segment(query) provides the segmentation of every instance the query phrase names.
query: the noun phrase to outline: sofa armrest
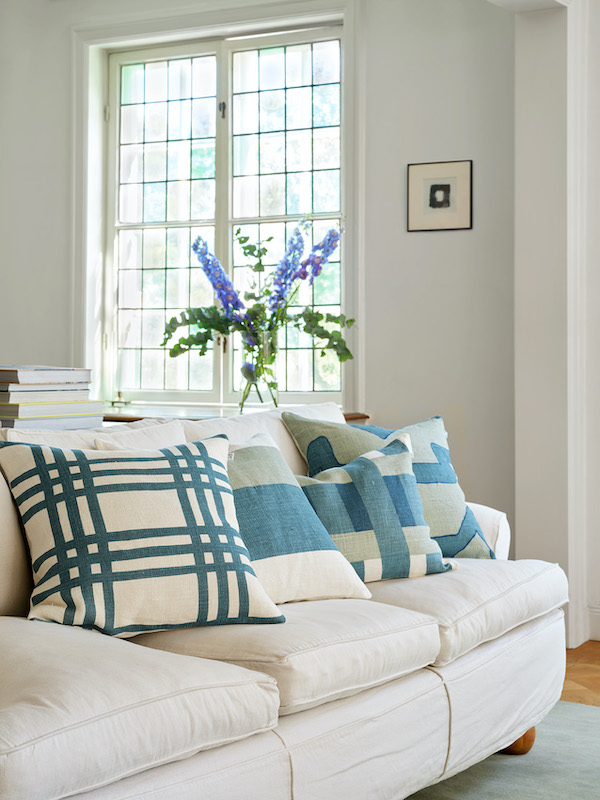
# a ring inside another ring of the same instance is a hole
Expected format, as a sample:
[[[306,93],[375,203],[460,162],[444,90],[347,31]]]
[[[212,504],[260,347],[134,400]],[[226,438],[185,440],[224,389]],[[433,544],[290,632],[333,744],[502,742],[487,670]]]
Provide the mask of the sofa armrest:
[[[468,504],[481,528],[487,542],[494,551],[497,558],[505,560],[508,559],[511,536],[510,526],[505,513],[484,505],[468,502]]]

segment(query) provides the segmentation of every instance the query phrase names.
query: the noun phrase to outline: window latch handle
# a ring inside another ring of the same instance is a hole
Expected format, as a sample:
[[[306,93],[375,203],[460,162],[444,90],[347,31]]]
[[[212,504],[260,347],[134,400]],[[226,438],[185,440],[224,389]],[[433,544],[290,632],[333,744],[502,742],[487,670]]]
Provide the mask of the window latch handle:
[[[226,103],[223,101],[218,104],[218,109],[221,113],[221,117],[224,119],[226,115]]]

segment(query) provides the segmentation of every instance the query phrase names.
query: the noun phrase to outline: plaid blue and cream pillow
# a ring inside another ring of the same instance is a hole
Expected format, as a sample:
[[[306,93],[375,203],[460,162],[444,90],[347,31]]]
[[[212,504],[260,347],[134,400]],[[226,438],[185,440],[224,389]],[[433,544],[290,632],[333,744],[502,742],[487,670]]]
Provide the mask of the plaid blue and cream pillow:
[[[17,505],[29,544],[34,581],[29,618],[90,628],[122,638],[153,630],[223,624],[284,622],[284,618],[265,592],[252,569],[249,554],[239,533],[232,492],[227,473],[228,442],[223,437],[156,450],[106,452],[61,449],[48,446],[4,443],[0,448],[0,465]]]
[[[410,453],[405,443],[396,438],[380,450],[366,453],[342,467],[333,467],[312,477],[296,476],[311,504],[323,522],[333,540],[364,581],[421,576],[426,574],[443,572],[452,569],[453,565],[444,563],[439,545],[429,536],[429,528],[423,516],[423,508],[412,469]]]
[[[232,445],[228,467],[240,531],[251,557],[253,568],[270,598],[277,603],[293,601],[349,597],[358,598],[369,598],[371,594],[336,546],[306,497],[280,451],[270,437],[259,433],[243,445]]]
[[[430,527],[431,535],[438,543],[444,557],[496,558],[466,501],[451,463],[444,423],[439,416],[395,431],[374,426],[361,426],[308,420],[285,411],[282,418],[295,440],[308,465],[309,475],[348,463],[367,451],[377,449],[402,434],[409,434],[414,453],[412,466],[423,505],[425,519]]]

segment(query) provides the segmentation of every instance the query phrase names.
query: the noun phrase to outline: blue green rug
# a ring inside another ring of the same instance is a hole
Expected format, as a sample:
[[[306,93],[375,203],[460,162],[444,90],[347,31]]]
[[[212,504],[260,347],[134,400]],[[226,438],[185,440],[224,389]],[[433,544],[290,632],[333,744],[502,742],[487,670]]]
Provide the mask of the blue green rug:
[[[559,702],[549,714],[536,728],[536,740],[531,751],[523,756],[494,755],[462,773],[412,795],[410,800],[514,800],[585,800],[600,800],[600,708],[573,703]]]

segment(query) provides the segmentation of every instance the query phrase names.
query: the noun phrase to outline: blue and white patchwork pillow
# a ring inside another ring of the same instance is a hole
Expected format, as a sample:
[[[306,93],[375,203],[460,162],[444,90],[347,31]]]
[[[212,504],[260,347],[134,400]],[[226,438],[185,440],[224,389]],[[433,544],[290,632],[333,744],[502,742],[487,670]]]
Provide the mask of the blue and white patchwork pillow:
[[[369,598],[371,594],[336,546],[306,497],[280,451],[270,437],[259,433],[242,445],[232,445],[228,466],[229,476],[233,492],[240,532],[250,554],[253,568],[270,598],[277,603],[305,600],[352,597],[357,598]]]
[[[451,463],[444,423],[438,416],[396,431],[368,425],[352,425],[308,420],[288,412],[283,412],[282,418],[295,440],[308,465],[309,475],[338,466],[346,464],[367,451],[376,449],[404,434],[408,434],[414,452],[412,466],[423,505],[425,519],[430,527],[432,537],[438,542],[445,557],[496,558],[466,501]]]
[[[248,552],[239,533],[232,492],[227,473],[228,442],[223,437],[156,450],[120,451],[109,452],[60,449],[48,446],[4,443],[0,446],[0,466],[13,495],[28,539],[34,579],[29,618],[85,627],[124,638],[146,631],[209,625],[284,622],[284,618],[266,594],[252,568]]]
[[[297,476],[297,480],[334,541],[364,581],[421,576],[451,570],[454,565],[444,563],[439,545],[429,536],[429,528],[423,516],[423,508],[412,469],[410,453],[405,443],[396,438],[381,449],[365,453],[344,466],[336,467],[323,471],[313,477]]]

